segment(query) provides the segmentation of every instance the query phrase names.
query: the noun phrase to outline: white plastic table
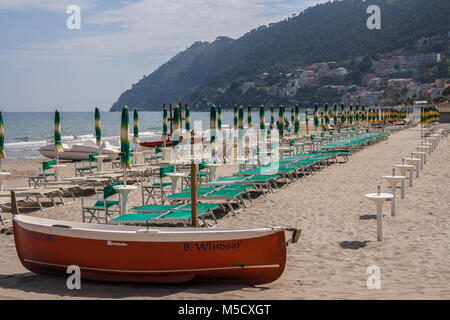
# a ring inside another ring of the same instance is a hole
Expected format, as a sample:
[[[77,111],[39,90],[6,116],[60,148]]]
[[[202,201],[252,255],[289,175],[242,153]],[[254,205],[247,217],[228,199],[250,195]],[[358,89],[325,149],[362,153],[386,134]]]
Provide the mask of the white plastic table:
[[[411,154],[413,158],[421,158],[421,161],[420,164],[422,170],[425,163],[426,165],[426,152],[422,152],[416,151],[418,152],[412,152]]]
[[[55,169],[55,179],[56,181],[60,181],[61,179],[60,175],[61,173],[61,169],[65,168],[66,166],[67,165],[60,164],[57,164],[50,166]]]
[[[4,189],[3,184],[5,179],[9,177],[8,176],[12,173],[8,172],[5,172],[1,171],[0,174],[0,191],[3,191]]]
[[[389,176],[383,176],[384,179],[388,180],[391,186],[391,190],[393,197],[392,196],[391,209],[391,216],[395,216],[396,212],[396,200],[395,202],[396,196],[396,188],[397,184],[406,178],[405,176],[396,176],[393,175]]]
[[[416,166],[416,178],[419,178],[420,164],[421,159],[419,158],[404,158],[404,159],[407,164],[411,164]]]
[[[210,164],[205,164],[205,168],[206,166],[209,170],[209,177],[210,181],[211,181],[215,180],[215,175],[217,168],[221,166],[221,164],[213,163],[208,163]]]
[[[416,146],[417,151],[422,152],[427,152],[425,153],[430,154],[430,148],[432,147],[425,145],[418,145],[420,146]]]
[[[170,177],[170,178],[172,181],[172,193],[174,193],[176,192],[178,180],[181,178],[185,178],[189,176],[188,175],[178,172],[180,173],[167,173],[166,176]]]
[[[409,171],[409,186],[412,187],[413,187],[413,177],[414,165],[404,164],[396,164],[398,165],[394,165],[394,167],[399,169],[402,176],[406,176],[406,171]],[[404,193],[403,189],[403,184],[402,186],[402,198],[404,198],[403,193]],[[404,180],[402,180],[402,185],[403,183],[404,185]]]
[[[421,145],[422,146],[427,146],[429,147],[428,152],[428,153],[430,156],[433,150],[433,146],[432,143],[426,143],[422,142]]]
[[[99,164],[98,169],[97,167],[98,171],[99,172],[103,172],[103,163],[104,159],[108,158],[108,156],[104,155],[97,155],[93,157],[96,158]]]
[[[133,151],[133,165],[136,165],[137,163],[137,156],[139,155],[143,155],[144,153],[145,152],[137,151]]]
[[[383,240],[382,225],[382,209],[384,202],[385,202],[389,199],[391,199],[395,198],[394,195],[386,193],[382,193],[378,192],[379,193],[366,194],[365,197],[371,200],[375,203],[376,207],[377,223],[377,238],[378,242]]]
[[[120,192],[120,199],[121,213],[122,215],[128,213],[127,198],[129,193],[132,191],[137,189],[137,187],[133,185],[120,185],[112,187]]]

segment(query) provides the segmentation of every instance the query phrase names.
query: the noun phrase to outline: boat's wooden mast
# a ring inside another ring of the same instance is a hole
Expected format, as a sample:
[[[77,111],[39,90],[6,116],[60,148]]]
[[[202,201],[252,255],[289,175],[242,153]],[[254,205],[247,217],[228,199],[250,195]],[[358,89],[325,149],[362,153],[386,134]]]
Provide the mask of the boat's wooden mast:
[[[191,178],[191,214],[192,226],[194,227],[198,227],[197,208],[197,180],[196,165],[193,158],[192,158],[191,163],[191,168],[190,172]]]

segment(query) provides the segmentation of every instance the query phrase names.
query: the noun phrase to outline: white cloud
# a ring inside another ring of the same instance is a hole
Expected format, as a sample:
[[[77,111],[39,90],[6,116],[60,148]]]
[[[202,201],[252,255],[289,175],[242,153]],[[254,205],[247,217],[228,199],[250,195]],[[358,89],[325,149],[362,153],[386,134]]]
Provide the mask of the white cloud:
[[[60,11],[61,13],[65,13],[65,10],[69,5],[74,4],[78,5],[84,9],[91,9],[94,5],[95,0],[2,0],[0,3],[0,10],[24,10],[37,9],[49,11]]]
[[[255,27],[284,18],[292,9],[271,15],[270,12],[283,4],[279,1],[259,0],[225,0],[221,1],[201,0],[143,0],[139,2],[128,3],[122,8],[102,11],[90,16],[82,18],[82,29],[79,36],[65,39],[48,44],[40,45],[36,49],[52,52],[58,54],[83,55],[88,54],[94,56],[98,55],[115,57],[130,54],[148,53],[153,54],[172,54],[196,41],[212,41],[218,36],[228,36],[236,38]],[[89,33],[90,27],[95,25],[104,27],[111,26],[111,32],[95,33]]]

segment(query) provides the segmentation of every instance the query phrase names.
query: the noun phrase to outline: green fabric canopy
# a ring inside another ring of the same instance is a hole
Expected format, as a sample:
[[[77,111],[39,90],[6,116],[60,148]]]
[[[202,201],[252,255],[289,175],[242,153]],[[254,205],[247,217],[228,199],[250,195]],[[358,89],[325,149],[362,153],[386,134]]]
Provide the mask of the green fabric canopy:
[[[0,159],[4,159],[6,158],[6,154],[4,146],[4,128],[2,116],[2,114],[0,111]]]
[[[126,170],[131,168],[130,160],[131,160],[130,150],[129,129],[129,111],[126,105],[122,110],[121,121],[120,140],[121,150],[120,163],[122,170]]]
[[[139,145],[139,124],[138,111],[139,110],[135,109],[133,111],[133,143],[137,145],[138,143]]]
[[[61,138],[61,129],[60,118],[60,114],[58,110],[55,111],[54,129],[54,133],[55,141],[54,140],[55,146],[55,151],[58,155],[58,153],[62,153],[64,151],[63,148]]]
[[[101,129],[100,112],[98,106],[95,109],[95,129],[96,141],[96,145],[100,148],[102,143],[101,134]]]

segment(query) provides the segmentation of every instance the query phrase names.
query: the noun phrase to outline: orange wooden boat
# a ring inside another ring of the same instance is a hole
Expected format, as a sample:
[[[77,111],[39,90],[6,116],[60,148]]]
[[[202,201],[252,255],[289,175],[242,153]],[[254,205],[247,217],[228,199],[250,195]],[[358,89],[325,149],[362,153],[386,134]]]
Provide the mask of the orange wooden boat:
[[[14,237],[18,255],[23,265],[30,271],[41,274],[59,274],[66,275],[67,266],[75,265],[80,267],[82,278],[91,280],[123,282],[179,283],[194,280],[204,280],[218,282],[230,282],[254,285],[273,282],[280,277],[285,267],[286,259],[286,248],[289,243],[298,241],[300,230],[281,227],[246,229],[157,228],[153,228],[83,223],[46,219],[16,214],[13,218]],[[292,233],[292,238],[287,241],[285,235],[287,231]]]

